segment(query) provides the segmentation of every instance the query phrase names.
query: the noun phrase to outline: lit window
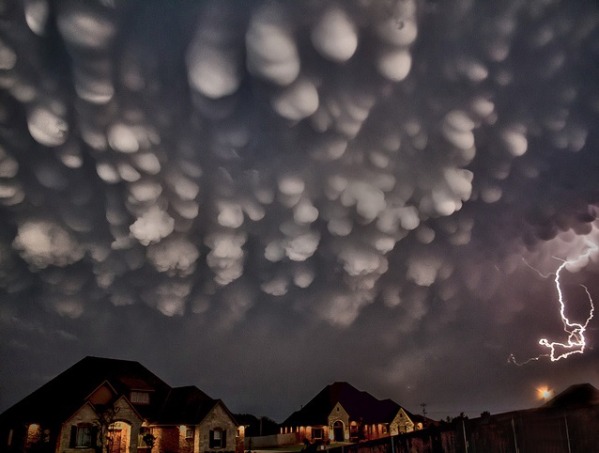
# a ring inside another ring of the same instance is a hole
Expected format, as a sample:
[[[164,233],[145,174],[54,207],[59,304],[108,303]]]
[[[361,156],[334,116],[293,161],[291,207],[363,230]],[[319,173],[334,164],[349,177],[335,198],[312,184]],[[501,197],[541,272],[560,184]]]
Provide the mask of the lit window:
[[[26,441],[28,446],[30,446],[34,444],[37,444],[41,439],[41,426],[35,423],[30,425],[29,426],[27,430],[27,439]]]
[[[209,444],[210,448],[226,448],[226,431],[222,429],[218,428],[210,431]]]
[[[148,392],[134,391],[132,391],[130,395],[130,399],[131,403],[136,404],[149,404],[150,402],[150,396]]]
[[[7,446],[12,446],[13,437],[13,433],[14,435],[13,429],[10,429],[8,433]]]

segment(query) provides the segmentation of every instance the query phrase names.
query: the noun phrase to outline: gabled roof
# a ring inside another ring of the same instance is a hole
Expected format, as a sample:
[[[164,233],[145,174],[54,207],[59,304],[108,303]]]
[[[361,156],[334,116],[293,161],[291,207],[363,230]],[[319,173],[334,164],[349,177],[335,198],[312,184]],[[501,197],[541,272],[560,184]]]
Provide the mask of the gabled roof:
[[[140,405],[136,407],[142,416],[149,418],[156,417],[170,389],[168,385],[138,362],[123,360],[94,357],[88,356],[83,359],[44,385],[0,415],[0,423],[8,422],[15,423],[41,423],[47,425],[55,425],[63,422],[85,403],[87,397],[104,382],[108,382],[119,394],[129,396],[130,390],[151,390],[154,394],[150,405]]]
[[[352,420],[361,420],[366,423],[390,423],[398,412],[401,406],[390,399],[379,400],[365,391],[358,390],[347,382],[336,382],[327,386],[320,392],[301,409],[295,412],[281,424],[285,426],[303,426],[326,425],[328,421],[328,416],[338,402],[347,412]]]
[[[160,413],[159,421],[163,424],[196,424],[200,422],[217,403],[218,401],[211,398],[195,386],[185,386],[185,387],[172,388]]]
[[[19,424],[39,423],[45,426],[56,426],[64,422],[85,404],[92,404],[87,401],[101,386],[106,385],[114,395],[110,405],[120,398],[126,398],[139,416],[151,423],[164,424],[199,424],[212,409],[219,405],[230,417],[233,422],[237,424],[234,417],[221,400],[213,399],[195,386],[172,388],[138,362],[123,360],[94,357],[86,357],[47,383],[0,415],[0,426],[8,422],[12,425]],[[129,400],[131,392],[150,392],[150,404],[135,404]]]
[[[571,408],[599,404],[599,390],[590,384],[588,383],[584,383],[571,386],[547,402],[543,407],[550,408]]]

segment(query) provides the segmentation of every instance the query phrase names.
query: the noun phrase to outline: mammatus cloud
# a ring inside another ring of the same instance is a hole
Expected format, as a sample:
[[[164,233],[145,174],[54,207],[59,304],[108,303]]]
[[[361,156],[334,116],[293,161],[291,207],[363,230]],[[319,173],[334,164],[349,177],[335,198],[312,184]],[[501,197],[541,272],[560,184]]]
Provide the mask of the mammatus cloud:
[[[588,243],[597,244],[598,169],[596,125],[599,113],[597,74],[599,10],[590,2],[504,0],[500,2],[439,2],[422,0],[324,2],[196,2],[176,6],[159,2],[79,1],[8,3],[0,10],[0,286],[1,291],[15,300],[33,292],[45,308],[67,318],[83,317],[92,301],[120,306],[145,305],[168,317],[220,318],[221,325],[236,325],[265,304],[338,328],[351,327],[369,307],[383,307],[395,322],[390,337],[412,334],[427,324],[451,325],[465,304],[504,306],[501,323],[514,322],[517,313],[504,293],[506,282],[530,270],[522,260],[544,273],[556,272],[556,258],[570,260]],[[597,273],[597,254],[589,254],[588,260],[566,268],[568,272]]]

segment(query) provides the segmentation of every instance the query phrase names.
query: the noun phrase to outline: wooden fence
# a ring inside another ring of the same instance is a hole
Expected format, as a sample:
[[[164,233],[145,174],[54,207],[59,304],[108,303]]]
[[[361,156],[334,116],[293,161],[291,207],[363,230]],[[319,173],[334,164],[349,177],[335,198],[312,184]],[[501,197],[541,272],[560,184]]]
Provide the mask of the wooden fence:
[[[330,449],[328,453],[599,453],[599,405],[565,409],[535,409],[488,416],[473,419],[459,418],[447,423],[439,423],[420,431]]]

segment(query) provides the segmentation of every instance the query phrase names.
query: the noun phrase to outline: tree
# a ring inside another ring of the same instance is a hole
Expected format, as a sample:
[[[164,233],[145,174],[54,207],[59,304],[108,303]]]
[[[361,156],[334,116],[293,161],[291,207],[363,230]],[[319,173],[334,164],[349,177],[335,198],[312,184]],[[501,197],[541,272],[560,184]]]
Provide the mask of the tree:
[[[97,435],[96,450],[100,453],[109,453],[110,449],[110,438],[109,433],[111,425],[116,421],[116,418],[120,408],[116,407],[113,405],[103,407],[99,407],[95,410],[98,416],[94,423],[97,430]]]
[[[144,443],[149,447],[150,453],[154,445],[156,438],[155,436],[148,432],[142,438],[144,442]]]

